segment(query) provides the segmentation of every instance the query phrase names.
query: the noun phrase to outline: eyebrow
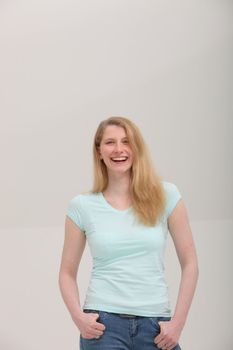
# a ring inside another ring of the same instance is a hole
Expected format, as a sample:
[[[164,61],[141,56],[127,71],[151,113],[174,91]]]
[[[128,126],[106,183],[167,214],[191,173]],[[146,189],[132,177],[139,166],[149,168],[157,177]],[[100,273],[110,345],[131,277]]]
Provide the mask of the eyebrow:
[[[114,140],[114,138],[108,138],[104,139],[104,141],[110,140]],[[127,137],[123,137],[122,140],[125,139],[129,139]]]

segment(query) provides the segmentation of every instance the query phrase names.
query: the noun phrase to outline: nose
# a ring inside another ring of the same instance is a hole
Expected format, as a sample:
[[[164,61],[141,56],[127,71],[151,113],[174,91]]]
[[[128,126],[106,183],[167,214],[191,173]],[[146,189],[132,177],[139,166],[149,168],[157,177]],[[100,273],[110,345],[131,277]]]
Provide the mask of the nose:
[[[122,143],[119,142],[118,144],[116,141],[115,145],[114,150],[118,152],[119,152],[123,149],[124,145],[123,147]]]

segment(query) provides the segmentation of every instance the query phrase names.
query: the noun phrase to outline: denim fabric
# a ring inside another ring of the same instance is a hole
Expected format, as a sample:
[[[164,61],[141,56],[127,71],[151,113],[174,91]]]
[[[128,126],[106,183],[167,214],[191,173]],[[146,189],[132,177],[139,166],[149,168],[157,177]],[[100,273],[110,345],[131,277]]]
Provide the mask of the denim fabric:
[[[134,316],[134,318],[124,317],[120,314],[98,310],[93,310],[85,309],[82,311],[87,312],[98,313],[100,317],[96,320],[106,326],[104,333],[98,338],[93,338],[89,339],[83,338],[80,333],[80,350],[155,350],[159,349],[154,342],[154,338],[160,333],[160,327],[158,323],[160,321],[168,321],[172,318],[168,316],[154,317]],[[181,350],[179,343],[171,350]]]

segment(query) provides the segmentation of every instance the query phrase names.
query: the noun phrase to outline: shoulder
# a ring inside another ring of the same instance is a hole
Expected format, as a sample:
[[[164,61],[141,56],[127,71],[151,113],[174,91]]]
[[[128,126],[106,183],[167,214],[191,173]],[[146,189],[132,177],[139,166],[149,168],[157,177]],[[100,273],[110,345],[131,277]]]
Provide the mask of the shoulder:
[[[180,192],[177,185],[175,183],[171,182],[169,182],[164,180],[162,181],[163,187],[164,189],[167,197],[171,196],[178,193],[179,192]]]
[[[167,217],[170,215],[177,203],[182,196],[181,197],[181,193],[178,187],[175,183],[162,180],[164,181],[162,181],[166,196],[166,211]]]
[[[164,187],[166,191],[169,191],[174,190],[175,187],[177,187],[175,183],[166,181],[167,180],[162,180],[163,187]]]
[[[68,202],[68,207],[72,208],[73,207],[78,207],[80,210],[83,204],[83,194],[77,194],[71,198]]]
[[[66,210],[66,215],[74,221],[76,225],[78,225],[81,229],[81,230],[85,231],[86,214],[86,210],[87,204],[86,206],[86,201],[89,197],[89,193],[85,192],[76,195],[71,198],[68,202],[68,204]]]
[[[90,191],[85,191],[87,192],[82,192],[72,197],[69,201],[68,206],[73,207],[79,208],[81,211],[83,208],[87,208],[89,203],[95,198],[97,194]]]

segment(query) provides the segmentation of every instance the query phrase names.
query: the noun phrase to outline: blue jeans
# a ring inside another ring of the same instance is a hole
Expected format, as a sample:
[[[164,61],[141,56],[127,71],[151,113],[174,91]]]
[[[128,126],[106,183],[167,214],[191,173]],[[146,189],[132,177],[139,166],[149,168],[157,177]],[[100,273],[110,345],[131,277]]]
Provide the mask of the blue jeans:
[[[89,339],[85,338],[84,339],[80,333],[80,350],[157,350],[159,349],[154,342],[154,338],[160,333],[160,327],[158,323],[160,321],[168,321],[172,318],[168,316],[158,317],[130,316],[105,311],[84,309],[83,312],[90,312],[99,314],[97,321],[105,325],[105,329],[99,338],[93,338]],[[179,343],[171,350],[181,350]]]

